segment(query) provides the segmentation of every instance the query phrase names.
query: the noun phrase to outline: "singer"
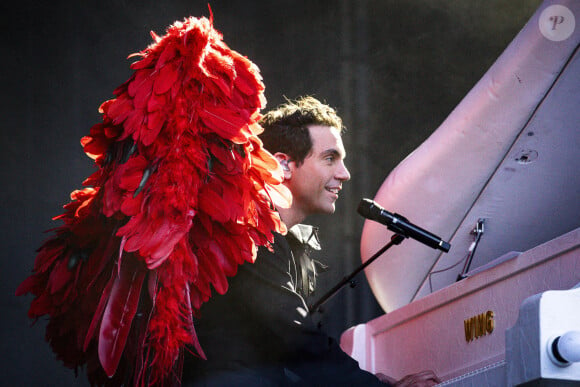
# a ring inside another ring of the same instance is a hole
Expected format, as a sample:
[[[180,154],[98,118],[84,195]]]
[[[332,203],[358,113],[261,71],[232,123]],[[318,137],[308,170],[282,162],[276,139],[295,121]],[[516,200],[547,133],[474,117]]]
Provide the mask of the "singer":
[[[305,97],[293,102],[289,102],[266,114],[260,123],[266,129],[260,137],[265,146],[280,162],[284,175],[284,184],[292,192],[293,202],[289,208],[278,208],[282,220],[289,230],[286,237],[276,233],[273,251],[260,249],[255,263],[241,265],[237,274],[230,280],[228,292],[223,296],[214,295],[202,308],[196,327],[201,345],[205,351],[207,361],[189,356],[184,365],[183,386],[258,385],[262,386],[319,385],[383,386],[393,384],[399,386],[433,386],[439,381],[430,370],[409,376],[397,382],[385,375],[375,376],[360,369],[358,363],[344,353],[335,341],[319,330],[308,312],[307,300],[315,290],[319,264],[309,257],[310,251],[320,249],[315,228],[301,224],[311,214],[333,214],[343,184],[351,178],[344,162],[346,154],[341,138],[342,120],[332,108],[311,97]]]

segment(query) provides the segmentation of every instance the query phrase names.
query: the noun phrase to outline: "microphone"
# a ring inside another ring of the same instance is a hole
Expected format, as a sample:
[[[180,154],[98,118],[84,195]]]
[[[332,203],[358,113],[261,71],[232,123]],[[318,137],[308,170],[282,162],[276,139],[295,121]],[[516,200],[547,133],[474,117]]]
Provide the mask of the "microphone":
[[[358,207],[358,213],[365,218],[375,221],[387,226],[388,229],[407,238],[409,237],[418,241],[432,248],[441,250],[444,252],[448,252],[451,246],[448,242],[446,242],[439,237],[411,223],[404,217],[398,214],[393,214],[387,211],[375,202],[369,199],[363,198]]]

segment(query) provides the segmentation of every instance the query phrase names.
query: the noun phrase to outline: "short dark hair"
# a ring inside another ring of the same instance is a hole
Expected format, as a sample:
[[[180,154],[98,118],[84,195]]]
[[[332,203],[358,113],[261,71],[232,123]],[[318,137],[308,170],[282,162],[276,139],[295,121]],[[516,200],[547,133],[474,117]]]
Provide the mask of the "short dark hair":
[[[342,134],[343,128],[342,120],[338,115],[335,109],[310,96],[305,96],[281,105],[265,114],[259,123],[265,130],[260,136],[265,148],[272,154],[279,152],[285,153],[299,166],[312,150],[312,142],[308,128],[309,125],[317,125],[335,127]]]

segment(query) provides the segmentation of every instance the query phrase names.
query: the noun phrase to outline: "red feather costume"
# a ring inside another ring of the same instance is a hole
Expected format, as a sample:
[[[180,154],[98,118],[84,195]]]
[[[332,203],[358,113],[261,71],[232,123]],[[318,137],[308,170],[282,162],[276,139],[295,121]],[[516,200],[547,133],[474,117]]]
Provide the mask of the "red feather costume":
[[[235,275],[239,264],[256,260],[256,246],[269,245],[273,240],[272,231],[285,232],[285,228],[274,208],[280,197],[288,202],[290,195],[282,184],[282,172],[275,158],[265,150],[257,136],[262,130],[257,121],[264,106],[263,85],[257,67],[238,53],[229,49],[207,18],[190,18],[170,26],[162,38],[152,33],[155,42],[137,55],[141,58],[131,65],[134,75],[114,91],[116,98],[102,103],[103,122],[93,126],[80,143],[99,169],[82,184],[87,187],[73,192],[64,214],[55,218],[65,222],[39,250],[32,275],[18,287],[17,295],[32,293],[35,297],[30,306],[29,317],[35,319],[48,314],[46,338],[65,365],[74,369],[86,365],[90,384],[118,385],[130,383],[135,385],[172,384],[179,381],[180,361],[186,346],[203,358],[203,351],[197,340],[193,320],[201,305],[209,299],[213,288],[222,295],[228,289],[227,277]]]

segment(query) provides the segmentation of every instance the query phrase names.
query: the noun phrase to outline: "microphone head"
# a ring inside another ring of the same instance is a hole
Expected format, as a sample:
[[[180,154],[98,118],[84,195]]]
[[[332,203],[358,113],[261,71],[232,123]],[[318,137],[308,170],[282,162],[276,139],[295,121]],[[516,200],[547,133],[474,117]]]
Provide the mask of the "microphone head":
[[[372,200],[364,198],[360,201],[357,211],[358,213],[365,218],[373,220],[376,219],[377,213],[377,206]],[[380,213],[380,210],[378,210],[378,213]]]
[[[447,242],[442,240],[438,248],[439,249],[444,252],[446,253],[450,250],[451,246],[450,243]]]

